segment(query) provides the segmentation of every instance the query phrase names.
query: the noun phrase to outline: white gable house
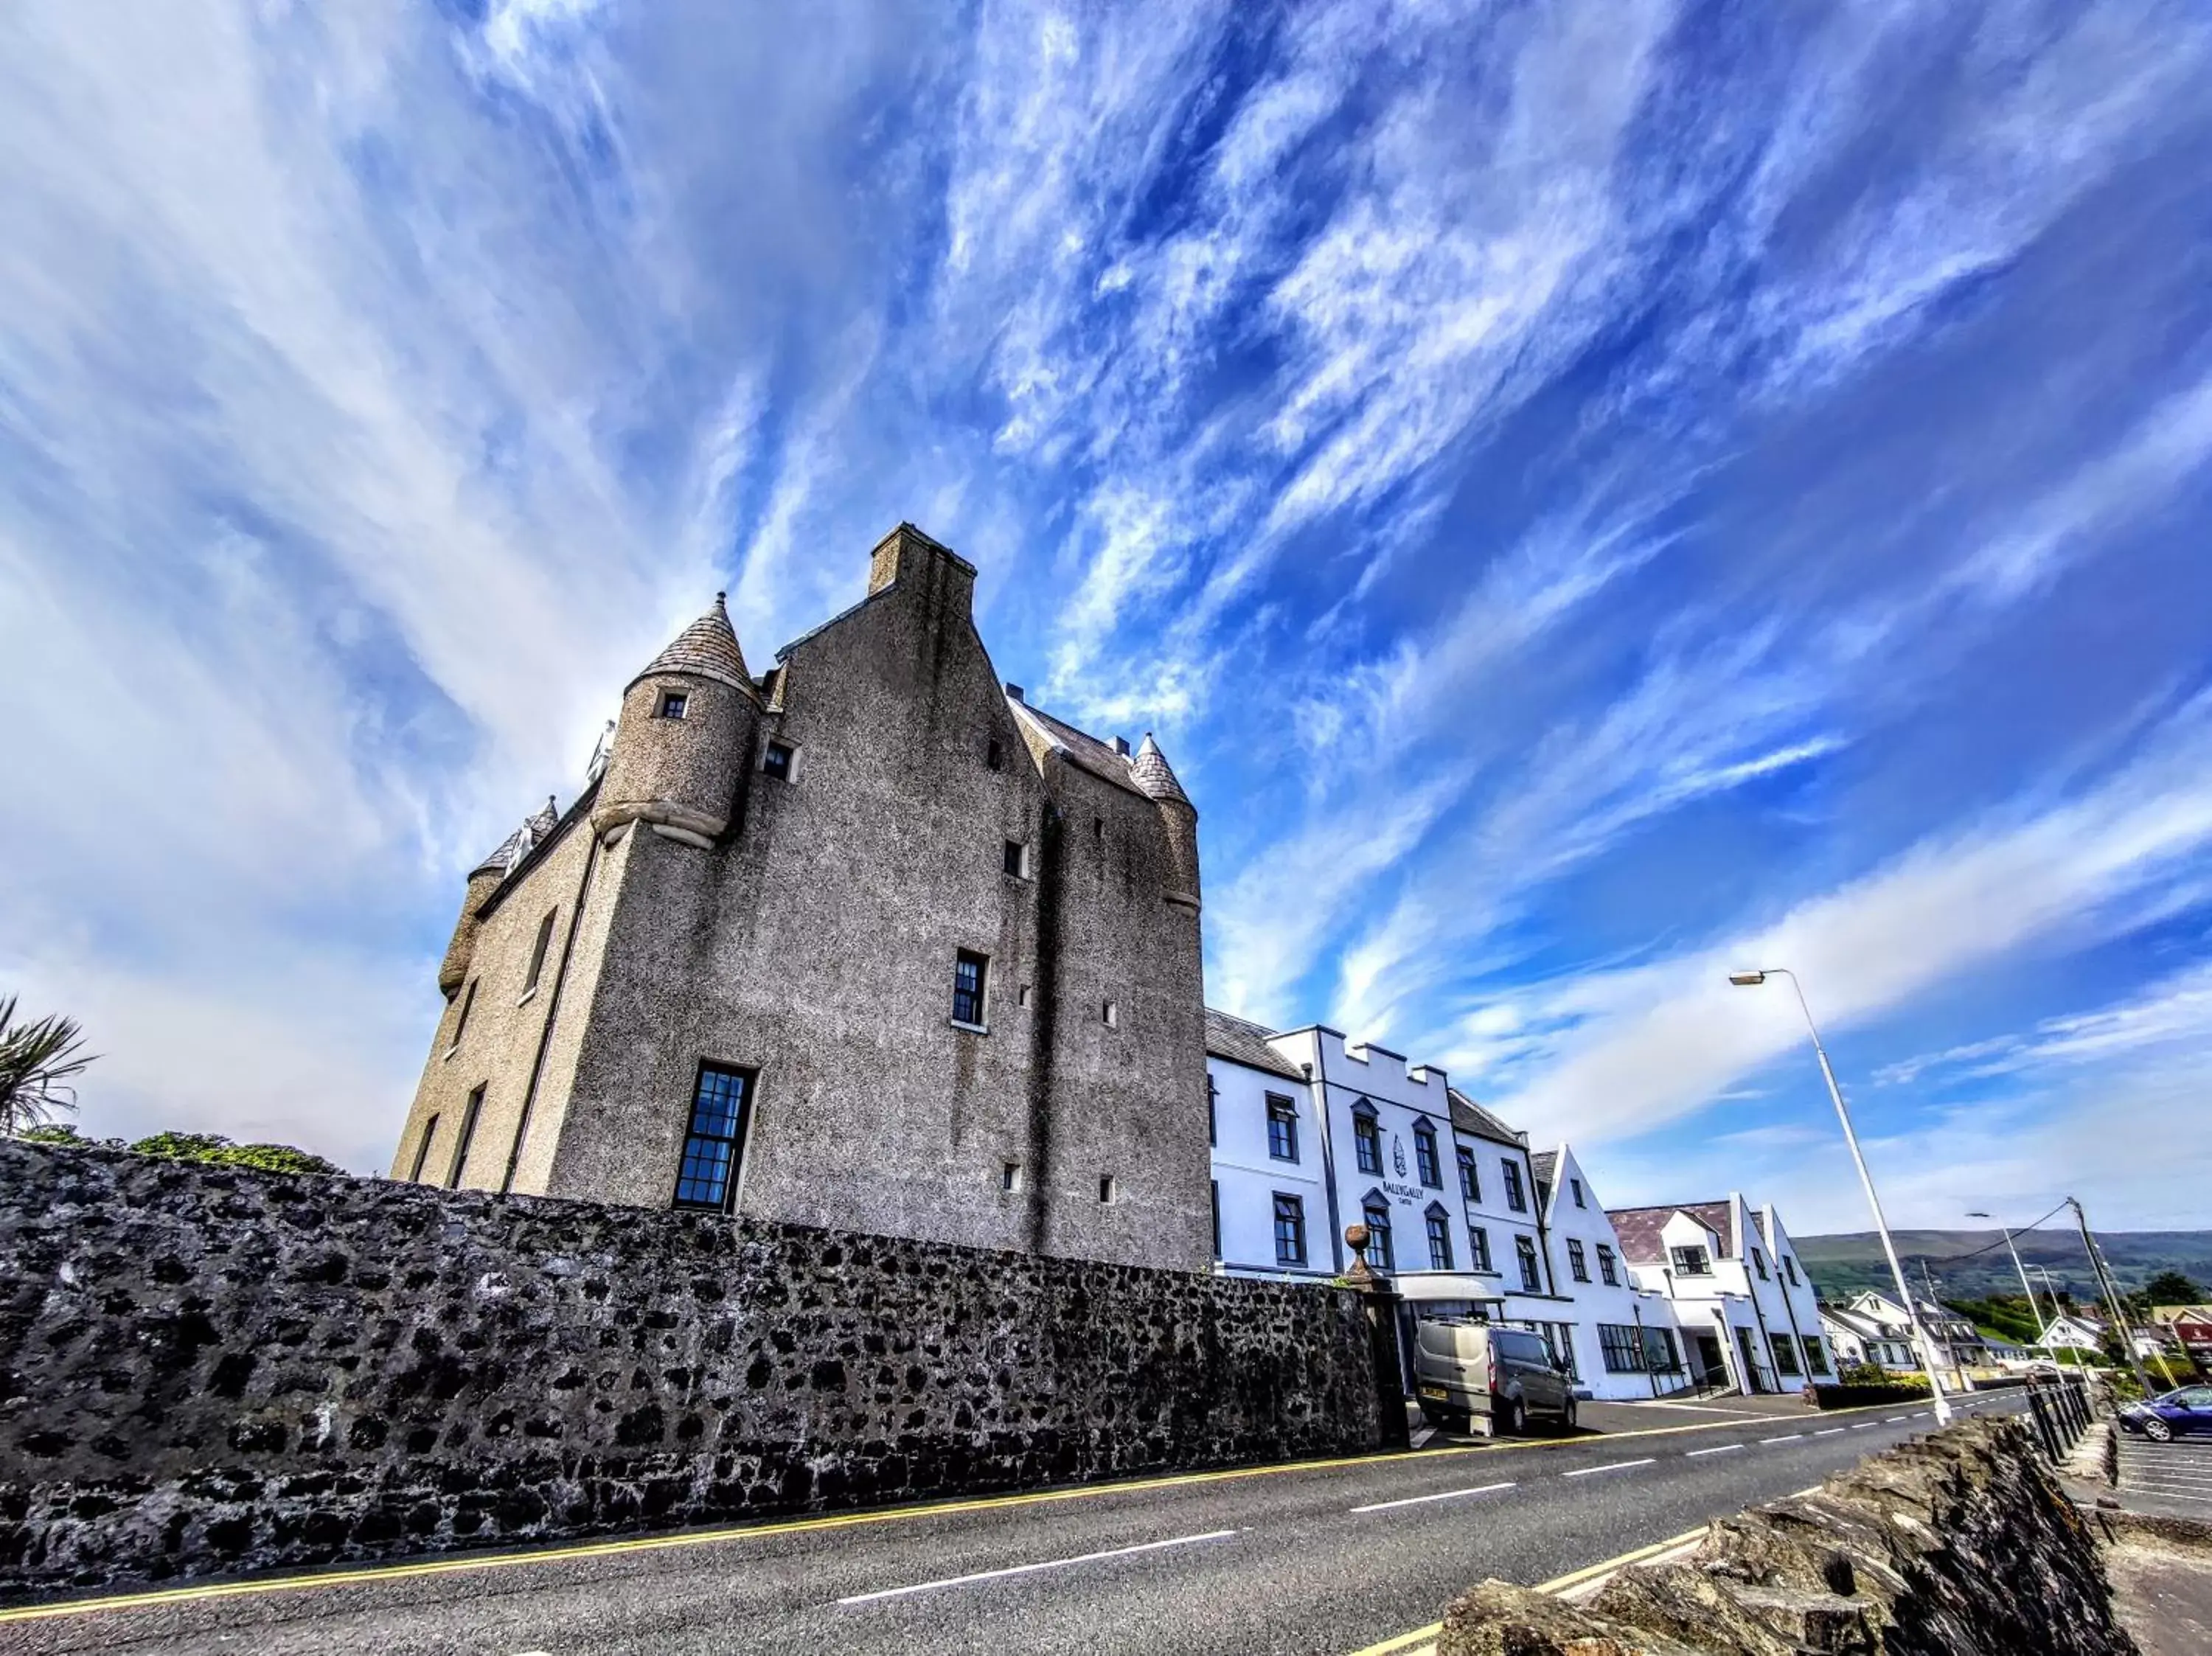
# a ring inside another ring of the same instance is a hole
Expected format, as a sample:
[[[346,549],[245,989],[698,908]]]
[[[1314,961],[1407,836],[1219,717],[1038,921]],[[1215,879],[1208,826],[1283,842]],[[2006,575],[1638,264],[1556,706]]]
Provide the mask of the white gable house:
[[[1707,1382],[1731,1384],[1744,1392],[1801,1392],[1809,1380],[1832,1380],[1835,1370],[1820,1319],[1815,1293],[1771,1204],[1756,1212],[1739,1192],[1725,1200],[1613,1210],[1611,1216],[1639,1285],[1662,1294],[1673,1303],[1692,1366]]]
[[[1559,1292],[1572,1301],[1568,1345],[1578,1390],[1594,1398],[1613,1400],[1649,1399],[1686,1388],[1692,1383],[1676,1331],[1674,1307],[1663,1295],[1637,1287],[1614,1228],[1570,1144],[1531,1157],[1537,1188],[1543,1198],[1541,1219]]]

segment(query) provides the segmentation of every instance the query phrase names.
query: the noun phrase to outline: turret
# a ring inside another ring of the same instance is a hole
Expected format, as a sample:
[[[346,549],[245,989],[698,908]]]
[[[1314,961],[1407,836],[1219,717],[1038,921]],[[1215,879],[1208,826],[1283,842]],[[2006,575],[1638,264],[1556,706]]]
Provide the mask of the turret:
[[[554,801],[550,797],[544,810],[529,817],[468,874],[460,913],[439,971],[439,987],[448,1000],[459,992],[468,975],[479,923],[478,913],[486,901],[533,846],[549,833],[558,820]]]
[[[1167,829],[1176,879],[1167,900],[1196,909],[1200,907],[1200,895],[1196,810],[1182,789],[1152,733],[1148,731],[1131,764],[1131,773],[1139,788],[1156,804]]]
[[[632,822],[644,822],[665,837],[705,849],[726,830],[740,784],[757,740],[761,704],[725,607],[725,595],[718,593],[712,608],[677,637],[626,688],[592,815],[593,828],[602,834]]]

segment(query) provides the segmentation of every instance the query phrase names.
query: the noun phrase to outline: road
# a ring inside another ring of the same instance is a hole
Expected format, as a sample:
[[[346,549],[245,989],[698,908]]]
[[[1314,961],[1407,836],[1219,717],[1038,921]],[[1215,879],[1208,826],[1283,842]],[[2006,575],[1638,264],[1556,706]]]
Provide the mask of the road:
[[[1747,1504],[1800,1490],[1861,1457],[1930,1427],[1926,1412],[1889,1410],[1824,1416],[1645,1416],[1665,1423],[1634,1431],[1107,1485],[479,1558],[468,1557],[289,1581],[276,1591],[167,1595],[113,1609],[45,1616],[0,1611],[0,1653],[124,1652],[199,1656],[376,1651],[381,1656],[596,1656],[640,1652],[722,1656],[799,1649],[867,1653],[1030,1652],[1353,1653],[1435,1620],[1455,1594],[1485,1575],[1534,1584],[1658,1541]],[[2017,1409],[2016,1396],[1973,1398],[1976,1412]]]

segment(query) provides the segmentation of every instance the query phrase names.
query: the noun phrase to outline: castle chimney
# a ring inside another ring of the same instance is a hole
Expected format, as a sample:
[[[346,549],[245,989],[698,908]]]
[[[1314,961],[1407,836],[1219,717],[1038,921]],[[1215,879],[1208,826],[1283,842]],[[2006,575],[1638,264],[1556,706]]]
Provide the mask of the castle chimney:
[[[903,521],[879,542],[872,552],[868,592],[872,596],[895,584],[943,585],[948,589],[939,601],[965,614],[972,612],[972,594],[976,572],[973,565],[912,525]]]
[[[1005,685],[1005,691],[1008,698],[1014,702],[1020,703],[1024,702],[1025,695],[1024,687],[1016,683],[1009,682]]]

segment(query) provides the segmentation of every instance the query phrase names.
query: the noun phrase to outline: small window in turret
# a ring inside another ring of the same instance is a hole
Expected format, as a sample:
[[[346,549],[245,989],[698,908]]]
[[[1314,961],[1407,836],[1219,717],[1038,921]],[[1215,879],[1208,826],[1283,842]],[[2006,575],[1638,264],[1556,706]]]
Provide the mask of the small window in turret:
[[[995,772],[1003,769],[1003,755],[1000,743],[994,738],[987,742],[986,758],[987,769]]]
[[[787,743],[771,740],[766,743],[762,761],[762,773],[773,779],[787,782],[792,779],[794,749]]]
[[[660,701],[659,716],[665,719],[681,719],[685,718],[689,695],[684,692],[665,692]]]

